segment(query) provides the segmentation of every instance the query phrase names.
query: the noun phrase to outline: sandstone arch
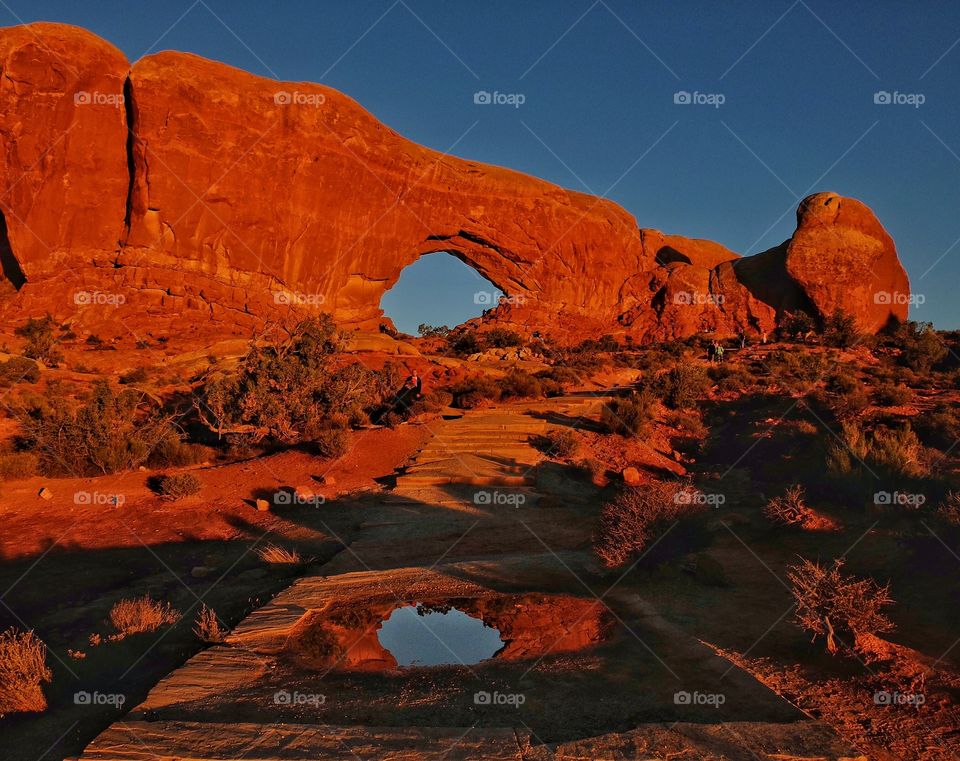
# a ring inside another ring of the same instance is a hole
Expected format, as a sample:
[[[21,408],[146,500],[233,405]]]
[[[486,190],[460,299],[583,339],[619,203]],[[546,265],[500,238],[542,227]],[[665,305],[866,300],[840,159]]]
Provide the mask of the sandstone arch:
[[[905,318],[907,302],[877,303],[877,292],[910,293],[892,241],[867,207],[849,199],[800,205],[797,236],[757,263],[732,265],[741,257],[717,244],[638,228],[633,217],[611,201],[567,190],[514,171],[448,156],[407,141],[342,93],[313,83],[278,83],[190,54],[163,52],[130,65],[119,51],[89,32],[64,25],[36,24],[0,30],[0,193],[7,194],[9,235],[26,281],[16,301],[19,313],[49,309],[61,316],[70,306],[62,291],[79,279],[86,287],[124,291],[127,325],[146,313],[152,323],[211,332],[242,330],[277,313],[279,291],[318,294],[340,324],[376,330],[381,296],[408,264],[423,254],[450,250],[509,295],[523,296],[523,304],[498,308],[494,319],[527,329],[548,329],[562,341],[613,332],[648,340],[769,325],[798,288],[819,317],[841,307],[854,314],[865,329],[876,330],[891,316]],[[779,286],[749,287],[740,277],[781,269],[787,271]],[[88,95],[108,95],[106,106]]]

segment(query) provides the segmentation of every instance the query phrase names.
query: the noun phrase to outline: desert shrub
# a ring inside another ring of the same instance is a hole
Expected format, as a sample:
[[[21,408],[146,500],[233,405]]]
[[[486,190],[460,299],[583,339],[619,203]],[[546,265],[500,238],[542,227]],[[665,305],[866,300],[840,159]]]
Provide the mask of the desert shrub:
[[[937,508],[936,516],[939,521],[948,526],[955,529],[960,527],[960,492],[954,491],[949,491],[941,504]]]
[[[486,332],[483,336],[483,342],[486,348],[506,348],[523,346],[523,338],[517,333],[508,329],[500,327],[496,327]]]
[[[883,383],[876,388],[875,393],[875,398],[877,403],[882,406],[900,406],[908,403],[913,399],[913,394],[910,389],[903,385],[888,383]]]
[[[427,324],[420,324],[417,329],[419,336],[426,338],[447,338],[451,332],[449,327],[445,325],[441,326],[434,326]]]
[[[592,482],[597,483],[605,479],[606,469],[605,465],[594,457],[588,457],[578,461],[577,466]]]
[[[184,441],[178,432],[172,429],[169,433],[161,437],[153,448],[147,461],[148,466],[156,468],[183,467],[205,462],[213,456],[212,450],[208,447],[198,444]]]
[[[805,495],[803,487],[797,484],[788,488],[783,496],[773,497],[763,509],[764,516],[772,522],[782,525],[801,525],[809,520],[811,516],[811,511],[805,503]]]
[[[669,410],[664,416],[664,423],[668,426],[678,429],[681,435],[691,438],[702,439],[706,437],[709,432],[708,428],[704,424],[699,414],[686,410]]]
[[[453,397],[453,406],[459,408],[470,409],[478,407],[488,402],[498,400],[500,396],[500,387],[491,377],[481,375],[464,379],[454,384],[448,389]]]
[[[47,314],[44,318],[29,318],[24,325],[17,327],[14,331],[15,335],[25,338],[24,357],[40,361],[47,365],[57,366],[64,358],[58,348],[58,340],[54,331],[56,324],[51,315]]]
[[[268,564],[289,565],[300,564],[303,560],[300,554],[297,550],[284,548],[274,544],[267,544],[266,546],[257,549],[256,553],[260,560]]]
[[[128,385],[129,384],[139,384],[145,382],[148,377],[148,373],[145,367],[137,367],[121,375],[118,380],[120,384]]]
[[[123,599],[114,604],[109,614],[110,622],[121,636],[154,631],[165,625],[174,624],[181,618],[180,613],[174,609],[170,604],[157,601],[146,595],[139,598]]]
[[[707,393],[709,386],[709,381],[705,368],[701,365],[695,363],[682,361],[658,378],[660,385],[662,398],[667,405],[675,409],[687,409],[695,406],[699,399]]]
[[[880,586],[874,579],[861,579],[841,573],[843,559],[837,559],[828,567],[806,559],[802,559],[799,564],[788,568],[787,573],[796,602],[796,619],[802,628],[812,633],[814,637],[825,637],[828,653],[856,650],[858,636],[869,634],[873,635],[890,631],[895,627],[881,609],[893,603],[888,586]]]
[[[370,370],[359,363],[338,366],[337,361],[343,340],[328,314],[302,321],[293,327],[272,326],[262,342],[254,341],[235,373],[212,378],[205,384],[203,401],[194,405],[202,422],[219,435],[231,434],[249,437],[254,444],[266,439],[286,444],[309,442],[316,433],[331,427],[330,421],[338,417],[348,421],[365,419],[368,411],[383,405],[399,386],[397,369],[391,364],[379,372]]]
[[[543,448],[545,452],[562,459],[567,459],[573,457],[580,450],[580,439],[572,429],[561,428],[552,430],[546,433],[544,437]]]
[[[191,473],[182,473],[180,474],[170,474],[160,476],[156,481],[156,491],[161,495],[173,500],[179,500],[198,493],[201,489],[201,483],[197,477]]]
[[[824,344],[840,348],[849,348],[857,344],[862,338],[857,326],[854,316],[838,310],[824,320],[823,332]]]
[[[311,433],[311,446],[317,455],[325,459],[334,459],[344,456],[349,450],[349,433],[341,428],[328,428]]]
[[[201,641],[212,644],[224,642],[227,632],[221,627],[220,622],[214,610],[203,603],[199,611],[194,629],[194,633]]]
[[[940,404],[932,409],[919,415],[914,419],[917,431],[923,440],[930,445],[942,450],[946,450],[953,446],[960,438],[960,409],[956,405]]]
[[[621,566],[645,549],[650,541],[671,522],[701,509],[689,500],[679,499],[683,485],[673,482],[654,482],[646,485],[626,488],[602,507],[599,528],[594,543],[594,550],[603,564],[611,568]]]
[[[629,437],[642,435],[648,431],[650,423],[655,419],[655,404],[650,394],[643,393],[636,393],[624,398],[615,398],[603,405],[601,412],[601,423],[608,432]]]
[[[512,369],[500,382],[500,395],[501,399],[520,398],[538,398],[544,395],[541,382],[534,376],[522,370]]]
[[[580,375],[575,369],[560,365],[555,365],[547,369],[539,372],[535,375],[543,384],[547,385],[551,388],[558,388],[563,391],[572,386],[580,383],[581,379]]]
[[[707,372],[711,380],[716,383],[719,391],[726,393],[742,393],[751,391],[756,383],[756,375],[741,364],[725,363],[718,365],[711,365]]]
[[[40,380],[41,373],[37,361],[26,357],[14,357],[0,364],[0,385],[5,386],[9,386],[14,385],[20,382],[31,383],[35,383]]]
[[[772,353],[766,362],[772,374],[782,382],[799,381],[803,384],[810,384],[820,380],[828,369],[828,361],[822,353],[814,353],[802,350],[796,351],[781,350]]]
[[[861,389],[864,386],[856,376],[848,372],[840,371],[836,371],[827,378],[826,385],[829,390],[835,393],[842,394],[847,394]]]
[[[465,329],[453,335],[450,345],[451,351],[456,354],[463,355],[469,355],[481,352],[487,347],[483,338],[476,330],[470,329]]]
[[[778,331],[782,339],[792,339],[798,336],[802,337],[816,329],[816,322],[808,313],[800,310],[791,312],[785,312],[781,317],[778,324]]]
[[[928,373],[945,359],[949,353],[949,349],[947,345],[930,323],[907,321],[898,325],[892,332],[889,343],[900,351],[899,360],[903,365],[920,374]]]
[[[24,712],[40,712],[46,709],[47,704],[41,685],[51,681],[52,673],[46,664],[47,649],[45,644],[31,632],[20,632],[11,628],[0,634],[0,718],[9,713]]]
[[[854,475],[862,477],[863,464],[882,471],[886,476],[912,478],[924,475],[925,468],[921,460],[922,447],[916,435],[909,426],[901,428],[878,427],[872,432],[855,423],[843,423],[838,436],[839,440],[829,443],[827,455],[827,466],[830,471],[841,476]]]
[[[37,473],[39,466],[39,459],[35,453],[27,451],[12,451],[0,453],[0,480],[17,480],[31,477]]]
[[[172,423],[172,416],[164,414],[149,397],[130,389],[116,393],[105,380],[96,382],[87,400],[74,409],[63,394],[51,390],[45,404],[38,404],[19,415],[25,429],[27,448],[37,452],[43,472],[54,475],[90,475],[111,473],[134,469],[147,461],[156,445],[166,437],[180,438]]]

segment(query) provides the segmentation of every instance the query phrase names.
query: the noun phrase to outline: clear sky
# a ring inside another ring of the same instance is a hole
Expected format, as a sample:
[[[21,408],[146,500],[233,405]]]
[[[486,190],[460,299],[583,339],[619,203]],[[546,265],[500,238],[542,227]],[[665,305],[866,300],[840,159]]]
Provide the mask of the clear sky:
[[[45,20],[83,25],[114,43],[133,60],[162,48],[189,51],[272,78],[319,81],[344,91],[405,136],[439,150],[524,171],[574,189],[605,195],[628,209],[642,226],[716,240],[742,254],[756,253],[791,235],[798,198],[821,189],[859,198],[872,207],[895,240],[916,292],[925,301],[911,315],[944,328],[960,328],[960,88],[960,2],[949,0],[772,0],[639,2],[632,0],[289,0],[266,2],[247,0],[0,0],[0,24]],[[475,104],[477,91],[499,92],[504,103]],[[399,318],[415,326],[421,320],[416,302]],[[437,306],[453,290],[436,286]],[[679,91],[700,103],[675,103]],[[477,280],[462,280],[471,299]],[[423,260],[427,277],[433,260]]]

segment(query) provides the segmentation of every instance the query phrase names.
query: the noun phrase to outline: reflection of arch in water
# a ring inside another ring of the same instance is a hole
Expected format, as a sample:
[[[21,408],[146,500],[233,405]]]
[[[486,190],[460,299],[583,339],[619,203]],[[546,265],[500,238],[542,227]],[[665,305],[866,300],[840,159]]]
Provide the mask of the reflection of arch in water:
[[[5,216],[0,209],[0,266],[2,270],[4,280],[11,284],[15,290],[19,290],[26,281],[25,277],[18,261],[15,256],[9,239]]]

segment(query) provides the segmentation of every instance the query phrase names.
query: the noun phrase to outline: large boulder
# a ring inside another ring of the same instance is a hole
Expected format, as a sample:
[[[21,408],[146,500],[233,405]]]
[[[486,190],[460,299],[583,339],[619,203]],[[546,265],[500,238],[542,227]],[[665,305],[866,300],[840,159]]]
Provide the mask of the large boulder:
[[[406,267],[422,255],[446,250],[464,261],[512,297],[484,318],[530,332],[543,331],[570,341],[612,332],[645,341],[681,337],[704,331],[770,330],[784,309],[804,308],[821,317],[843,308],[872,330],[906,311],[900,304],[909,287],[891,240],[866,206],[831,194],[813,196],[801,205],[797,234],[781,247],[746,259],[715,243],[639,229],[632,216],[611,201],[567,190],[518,172],[456,158],[419,146],[388,128],[346,95],[316,84],[276,82],[189,54],[164,52],[129,65],[118,50],[84,30],[61,25],[37,24],[0,30],[0,259],[7,280],[20,294],[0,304],[8,319],[46,310],[119,335],[145,328],[217,334],[248,331],[251,325],[293,313],[330,312],[341,325],[375,330],[382,322],[380,300]]]
[[[893,240],[870,209],[860,201],[825,192],[808,196],[800,205],[797,212],[797,229],[786,247],[786,271],[804,292],[822,318],[840,311],[849,313],[863,330],[875,331],[883,327],[892,317],[901,320],[907,317],[910,288],[907,275],[899,260]]]

